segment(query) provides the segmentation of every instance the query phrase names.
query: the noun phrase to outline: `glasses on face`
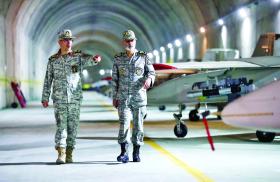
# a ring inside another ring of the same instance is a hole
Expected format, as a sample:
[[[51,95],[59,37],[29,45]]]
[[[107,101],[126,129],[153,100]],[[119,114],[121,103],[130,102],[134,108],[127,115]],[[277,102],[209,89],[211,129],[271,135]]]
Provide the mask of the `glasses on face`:
[[[64,42],[68,42],[73,41],[72,39],[60,39]]]
[[[126,43],[129,43],[134,41],[134,39],[129,39],[131,40],[125,40]]]

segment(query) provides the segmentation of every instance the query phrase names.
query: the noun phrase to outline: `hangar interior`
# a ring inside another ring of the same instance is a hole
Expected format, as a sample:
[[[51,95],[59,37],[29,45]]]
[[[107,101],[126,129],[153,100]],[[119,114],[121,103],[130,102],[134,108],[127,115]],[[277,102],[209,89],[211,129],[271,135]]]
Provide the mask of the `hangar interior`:
[[[74,49],[79,49],[92,54],[100,54],[104,59],[98,67],[89,68],[89,78],[84,78],[84,82],[92,82],[100,79],[99,71],[101,68],[107,70],[111,69],[113,56],[122,50],[120,45],[122,32],[127,29],[134,30],[138,38],[137,49],[151,53],[152,60],[159,63],[195,60],[200,60],[208,48],[229,48],[239,50],[242,58],[250,57],[256,44],[257,39],[262,33],[271,32],[279,32],[279,4],[273,0],[230,0],[226,1],[214,0],[201,0],[139,1],[135,0],[111,1],[87,0],[81,1],[61,0],[38,0],[1,0],[0,23],[1,50],[0,65],[0,108],[9,107],[14,100],[13,94],[9,84],[12,79],[21,83],[22,90],[27,100],[35,100],[41,98],[42,84],[48,58],[57,52],[58,48],[57,39],[57,33],[63,29],[69,28],[77,38],[74,42]],[[202,27],[206,29],[205,33],[199,32]]]
[[[279,133],[276,134],[273,142],[258,142],[255,129],[227,125],[214,114],[207,119],[216,150],[210,150],[209,137],[203,121],[192,122],[186,111],[194,108],[188,107],[182,111],[182,105],[175,105],[170,105],[163,111],[154,106],[148,106],[148,115],[144,123],[145,133],[144,138],[145,144],[141,149],[141,162],[137,163],[131,161],[125,164],[119,162],[115,159],[121,150],[117,142],[119,126],[118,112],[112,105],[112,98],[93,91],[84,92],[84,100],[81,108],[80,127],[77,139],[77,146],[74,155],[74,164],[56,165],[55,161],[57,154],[54,148],[55,118],[52,103],[49,108],[42,108],[41,100],[44,78],[49,57],[58,52],[58,33],[64,29],[70,29],[75,37],[72,48],[93,55],[101,55],[102,61],[96,66],[86,68],[83,72],[83,84],[90,85],[105,77],[111,77],[114,56],[122,50],[122,32],[129,29],[135,32],[137,39],[137,49],[146,52],[153,64],[202,63],[209,50],[238,50],[237,58],[250,58],[261,35],[268,33],[280,33],[280,0],[0,0],[0,182],[21,181],[142,181],[232,181],[257,182],[279,181],[280,172],[279,161]],[[242,79],[243,73],[255,78],[262,79],[261,84],[269,79],[280,80],[280,50],[280,41],[276,40],[274,46],[274,57],[270,59],[278,64],[277,68],[261,70],[259,74],[244,69],[239,72],[230,69],[228,72]],[[12,104],[18,101],[11,87],[12,80],[18,83],[27,102],[27,108],[12,108]],[[174,134],[179,121],[188,125],[187,136],[177,138]],[[190,80],[196,80],[192,87],[201,87],[205,82],[190,76]],[[218,113],[216,107],[201,105],[202,111],[209,110]],[[166,92],[179,92],[177,86],[182,82],[174,82],[174,87]],[[274,108],[279,108],[278,96],[275,96],[277,102]],[[154,92],[155,97],[165,94]],[[269,110],[262,115],[271,115]],[[279,122],[274,126],[279,131]],[[207,77],[216,78],[215,73]],[[272,116],[279,118],[279,112]],[[268,120],[262,123],[269,125]],[[216,59],[224,60],[216,55]],[[269,135],[267,131],[261,135]],[[181,114],[180,119],[175,119]]]

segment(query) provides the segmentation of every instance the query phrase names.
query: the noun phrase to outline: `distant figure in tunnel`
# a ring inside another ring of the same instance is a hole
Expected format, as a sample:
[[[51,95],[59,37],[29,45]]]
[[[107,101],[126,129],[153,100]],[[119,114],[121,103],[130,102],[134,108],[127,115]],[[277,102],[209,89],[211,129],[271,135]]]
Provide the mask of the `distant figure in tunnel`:
[[[140,162],[140,158],[139,154],[140,146],[144,144],[143,140],[144,136],[143,125],[143,121],[146,115],[146,111],[147,99],[146,90],[152,86],[154,82],[155,76],[155,72],[152,64],[145,52],[136,50],[136,38],[134,33],[132,30],[128,30],[123,33],[123,39],[122,43],[125,51],[118,54],[114,57],[113,66],[112,78],[113,84],[113,106],[117,108],[119,116],[120,124],[118,142],[121,146],[121,154],[117,157],[117,161],[125,163],[129,161],[128,152],[128,146],[130,142],[130,125],[131,113],[133,117],[133,129],[132,133],[133,153],[133,162]]]
[[[79,124],[80,111],[80,107],[82,99],[82,90],[81,77],[83,68],[96,65],[97,63],[101,61],[101,57],[97,55],[93,57],[92,55],[86,54],[79,51],[72,51],[72,43],[74,38],[72,35],[71,30],[64,30],[59,33],[59,38],[58,43],[60,47],[58,52],[49,58],[44,83],[41,102],[44,108],[48,107],[48,104],[52,85],[52,97],[57,127],[55,137],[55,147],[58,152],[58,157],[56,161],[57,164],[72,163],[72,153],[76,143],[75,141]]]

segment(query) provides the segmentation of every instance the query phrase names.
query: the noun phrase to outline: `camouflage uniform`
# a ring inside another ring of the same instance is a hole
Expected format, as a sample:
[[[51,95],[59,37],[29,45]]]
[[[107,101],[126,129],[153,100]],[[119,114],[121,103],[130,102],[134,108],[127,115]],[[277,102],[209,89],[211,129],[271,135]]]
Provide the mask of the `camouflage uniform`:
[[[45,78],[42,96],[42,101],[49,101],[51,90],[51,85],[53,85],[52,90],[52,98],[54,105],[55,115],[57,127],[55,138],[56,148],[59,147],[65,148],[66,146],[74,149],[77,131],[79,124],[80,109],[80,105],[82,100],[82,85],[81,83],[82,71],[84,67],[96,65],[96,63],[92,59],[92,55],[85,54],[80,51],[74,51],[66,55],[60,55],[60,52],[50,57],[48,63]]]
[[[118,144],[127,143],[131,140],[129,139],[130,135],[129,133],[130,123],[130,113],[132,113],[133,119],[133,124],[132,143],[136,145],[143,145],[143,139],[144,135],[143,126],[143,120],[146,114],[146,110],[147,100],[146,91],[143,87],[147,78],[151,78],[153,84],[155,77],[155,72],[153,66],[148,57],[146,53],[141,51],[136,51],[131,58],[127,57],[126,53],[121,53],[115,56],[114,60],[112,77],[113,81],[113,99],[119,100],[118,111],[120,123],[120,127],[118,139]]]

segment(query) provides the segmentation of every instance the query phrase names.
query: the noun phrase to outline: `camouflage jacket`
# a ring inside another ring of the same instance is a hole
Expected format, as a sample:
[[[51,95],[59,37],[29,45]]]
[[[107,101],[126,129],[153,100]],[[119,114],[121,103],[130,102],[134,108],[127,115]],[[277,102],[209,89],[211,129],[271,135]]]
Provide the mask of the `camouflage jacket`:
[[[155,78],[155,72],[153,66],[146,53],[141,51],[137,51],[131,58],[128,58],[126,54],[122,52],[114,57],[113,66],[112,76],[113,90],[113,99],[117,99],[123,103],[121,104],[131,104],[135,106],[139,106],[146,105],[147,103],[146,89],[143,87],[145,82],[147,78],[151,78],[152,82],[151,86],[153,85]]]
[[[51,90],[52,85],[52,98],[54,103],[76,103],[81,102],[82,96],[82,82],[81,84],[82,71],[84,67],[96,65],[92,58],[92,55],[85,54],[80,51],[74,51],[66,55],[60,55],[60,52],[50,57],[48,62],[47,67],[43,88],[42,97],[42,101],[49,101]]]

